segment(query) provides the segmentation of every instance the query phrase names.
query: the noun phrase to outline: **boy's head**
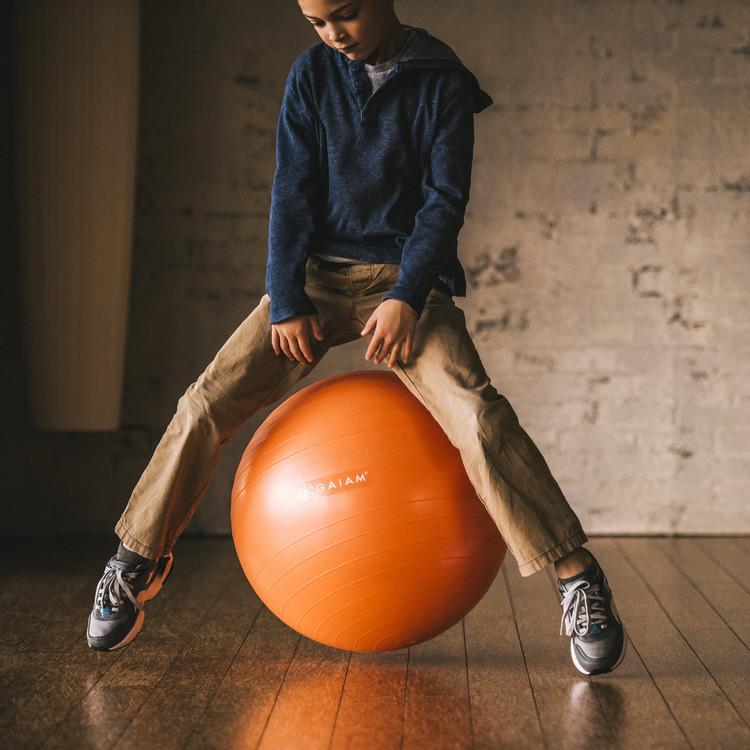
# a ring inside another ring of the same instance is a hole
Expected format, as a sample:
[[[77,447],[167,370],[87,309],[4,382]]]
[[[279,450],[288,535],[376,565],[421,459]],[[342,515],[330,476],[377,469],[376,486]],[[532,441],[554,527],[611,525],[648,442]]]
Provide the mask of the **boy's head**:
[[[323,42],[335,49],[339,50],[349,58],[369,62],[376,58],[379,50],[401,32],[401,25],[395,13],[394,0],[297,0],[302,13],[313,26]],[[342,49],[351,46],[350,50]]]

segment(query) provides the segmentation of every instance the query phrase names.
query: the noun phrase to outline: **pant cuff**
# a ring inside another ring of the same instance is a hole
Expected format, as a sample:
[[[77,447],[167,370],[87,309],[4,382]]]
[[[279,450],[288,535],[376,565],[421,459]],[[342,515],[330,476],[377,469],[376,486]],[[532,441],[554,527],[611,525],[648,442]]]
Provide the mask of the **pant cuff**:
[[[533,558],[518,564],[519,573],[524,577],[532,575],[533,573],[543,569],[557,559],[581,546],[589,540],[584,530],[580,527],[575,533],[549,549]]]
[[[127,548],[132,550],[142,556],[152,559],[158,559],[169,552],[169,550],[161,550],[142,543],[131,534],[121,518],[115,526],[115,532]]]

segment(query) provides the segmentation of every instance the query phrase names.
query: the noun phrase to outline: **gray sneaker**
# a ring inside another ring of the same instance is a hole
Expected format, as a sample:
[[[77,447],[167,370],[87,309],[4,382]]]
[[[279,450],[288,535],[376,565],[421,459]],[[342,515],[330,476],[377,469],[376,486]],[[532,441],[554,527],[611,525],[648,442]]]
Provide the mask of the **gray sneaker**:
[[[576,576],[558,580],[558,588],[562,612],[560,632],[570,636],[570,654],[575,667],[584,674],[592,675],[611,672],[623,661],[627,648],[627,639],[624,627],[614,602],[614,597],[603,570],[595,559],[588,568]]]
[[[156,560],[149,560],[137,565],[126,563],[114,556],[110,558],[96,588],[93,608],[88,618],[87,631],[87,640],[89,647],[95,650],[110,651],[125,645],[131,641],[140,633],[145,619],[144,604],[158,593],[170,574],[173,563],[173,552]]]

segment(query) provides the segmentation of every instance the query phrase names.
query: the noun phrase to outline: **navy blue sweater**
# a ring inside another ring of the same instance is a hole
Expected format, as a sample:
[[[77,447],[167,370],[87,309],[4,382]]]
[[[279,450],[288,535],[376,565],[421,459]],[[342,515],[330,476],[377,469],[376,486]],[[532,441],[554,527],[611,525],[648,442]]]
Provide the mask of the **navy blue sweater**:
[[[307,257],[315,252],[370,262],[400,263],[399,280],[381,299],[396,298],[409,304],[420,317],[431,287],[436,286],[457,297],[466,295],[466,279],[457,254],[457,240],[469,198],[474,140],[474,115],[494,102],[451,49],[420,27],[411,27],[422,36],[416,56],[402,58],[374,94],[362,60],[352,60],[320,41],[303,52],[292,64],[286,80],[276,134],[276,169],[272,188],[266,286],[271,302],[271,324],[295,315],[318,312],[304,290]]]

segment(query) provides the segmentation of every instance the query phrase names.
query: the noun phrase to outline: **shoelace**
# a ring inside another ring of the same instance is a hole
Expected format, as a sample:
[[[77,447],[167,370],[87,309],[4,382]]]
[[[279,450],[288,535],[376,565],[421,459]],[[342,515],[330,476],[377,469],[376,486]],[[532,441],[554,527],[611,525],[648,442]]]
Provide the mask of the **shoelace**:
[[[607,613],[604,598],[600,590],[600,584],[596,583],[592,584],[584,579],[573,584],[566,592],[561,602],[563,612],[561,620],[560,635],[562,635],[564,625],[566,635],[570,636],[574,633],[581,636],[587,633],[592,622],[601,625],[607,622]]]
[[[143,609],[143,607],[134,596],[131,588],[132,582],[138,576],[138,571],[126,572],[111,566],[106,569],[95,594],[95,605],[100,611],[104,609],[106,600],[107,605],[112,605],[110,609],[116,612],[123,601],[122,594],[126,595],[138,610]]]

